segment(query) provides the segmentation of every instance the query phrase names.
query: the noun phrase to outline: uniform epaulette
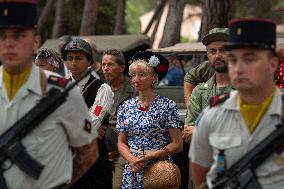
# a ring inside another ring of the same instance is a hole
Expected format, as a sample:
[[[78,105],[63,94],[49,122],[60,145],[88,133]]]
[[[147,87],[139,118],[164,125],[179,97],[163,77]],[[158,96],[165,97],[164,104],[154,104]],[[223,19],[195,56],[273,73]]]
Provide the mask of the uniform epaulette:
[[[50,77],[49,75],[48,82],[48,83],[58,86],[62,88],[65,88],[69,81],[69,80],[58,76],[52,75]]]
[[[210,107],[213,107],[224,102],[228,99],[230,95],[229,93],[224,93],[226,94],[218,95],[214,96],[210,98],[209,103]]]

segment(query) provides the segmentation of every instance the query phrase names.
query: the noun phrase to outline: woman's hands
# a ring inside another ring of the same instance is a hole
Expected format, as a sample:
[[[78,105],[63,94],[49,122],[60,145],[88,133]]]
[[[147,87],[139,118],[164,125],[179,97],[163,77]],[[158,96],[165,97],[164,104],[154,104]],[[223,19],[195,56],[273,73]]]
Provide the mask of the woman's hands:
[[[136,172],[144,168],[146,164],[150,159],[151,161],[151,155],[149,154],[145,155],[141,155],[137,157],[133,157],[129,162],[130,166],[129,171],[132,172]]]

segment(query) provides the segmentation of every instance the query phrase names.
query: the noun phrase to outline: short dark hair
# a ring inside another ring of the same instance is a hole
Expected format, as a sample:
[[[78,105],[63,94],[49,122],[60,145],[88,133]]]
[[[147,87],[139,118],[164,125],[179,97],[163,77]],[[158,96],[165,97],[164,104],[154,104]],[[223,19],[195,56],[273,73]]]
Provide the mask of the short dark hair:
[[[106,55],[111,55],[115,57],[116,61],[119,65],[125,65],[125,59],[123,54],[122,51],[115,49],[109,49],[111,50],[107,50],[103,52],[103,56]]]

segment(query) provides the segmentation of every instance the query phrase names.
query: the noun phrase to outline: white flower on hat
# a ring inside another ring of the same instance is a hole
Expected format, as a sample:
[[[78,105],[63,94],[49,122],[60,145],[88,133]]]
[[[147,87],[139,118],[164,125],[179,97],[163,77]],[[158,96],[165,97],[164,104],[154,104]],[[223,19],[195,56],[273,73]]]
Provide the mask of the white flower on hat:
[[[152,67],[155,67],[160,63],[158,57],[157,57],[154,55],[150,57],[149,62],[148,64]]]

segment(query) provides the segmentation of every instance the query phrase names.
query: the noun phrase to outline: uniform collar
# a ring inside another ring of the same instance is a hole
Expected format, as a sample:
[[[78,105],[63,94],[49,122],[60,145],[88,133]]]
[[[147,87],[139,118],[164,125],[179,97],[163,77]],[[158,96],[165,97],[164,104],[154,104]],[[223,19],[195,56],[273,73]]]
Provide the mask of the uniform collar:
[[[41,90],[40,81],[40,68],[37,66],[33,64],[32,68],[31,73],[27,81],[24,86],[25,87],[30,91],[41,96],[43,95]]]
[[[277,87],[276,89],[275,94],[271,103],[269,107],[268,111],[270,115],[279,115],[281,116],[282,101],[281,96],[281,92]],[[223,107],[224,108],[230,110],[234,110],[238,111],[240,110],[240,106],[238,102],[238,98],[239,94],[237,90],[230,92],[230,98],[224,102]]]
[[[82,92],[84,88],[84,86],[85,86],[92,75],[90,74],[88,75],[81,80],[78,84],[78,86]],[[72,75],[71,73],[69,80],[71,79],[72,82],[76,81],[75,80],[72,76]]]
[[[41,90],[40,81],[40,74],[39,67],[33,64],[32,67],[31,72],[26,82],[21,86],[17,92],[17,93],[11,102],[14,103],[28,95],[29,93],[33,93],[39,96],[41,96],[43,95]],[[2,94],[0,95],[5,98],[6,98],[7,101],[9,101],[7,96],[3,90],[4,85],[3,78],[3,67],[1,67],[0,72],[0,90]]]

